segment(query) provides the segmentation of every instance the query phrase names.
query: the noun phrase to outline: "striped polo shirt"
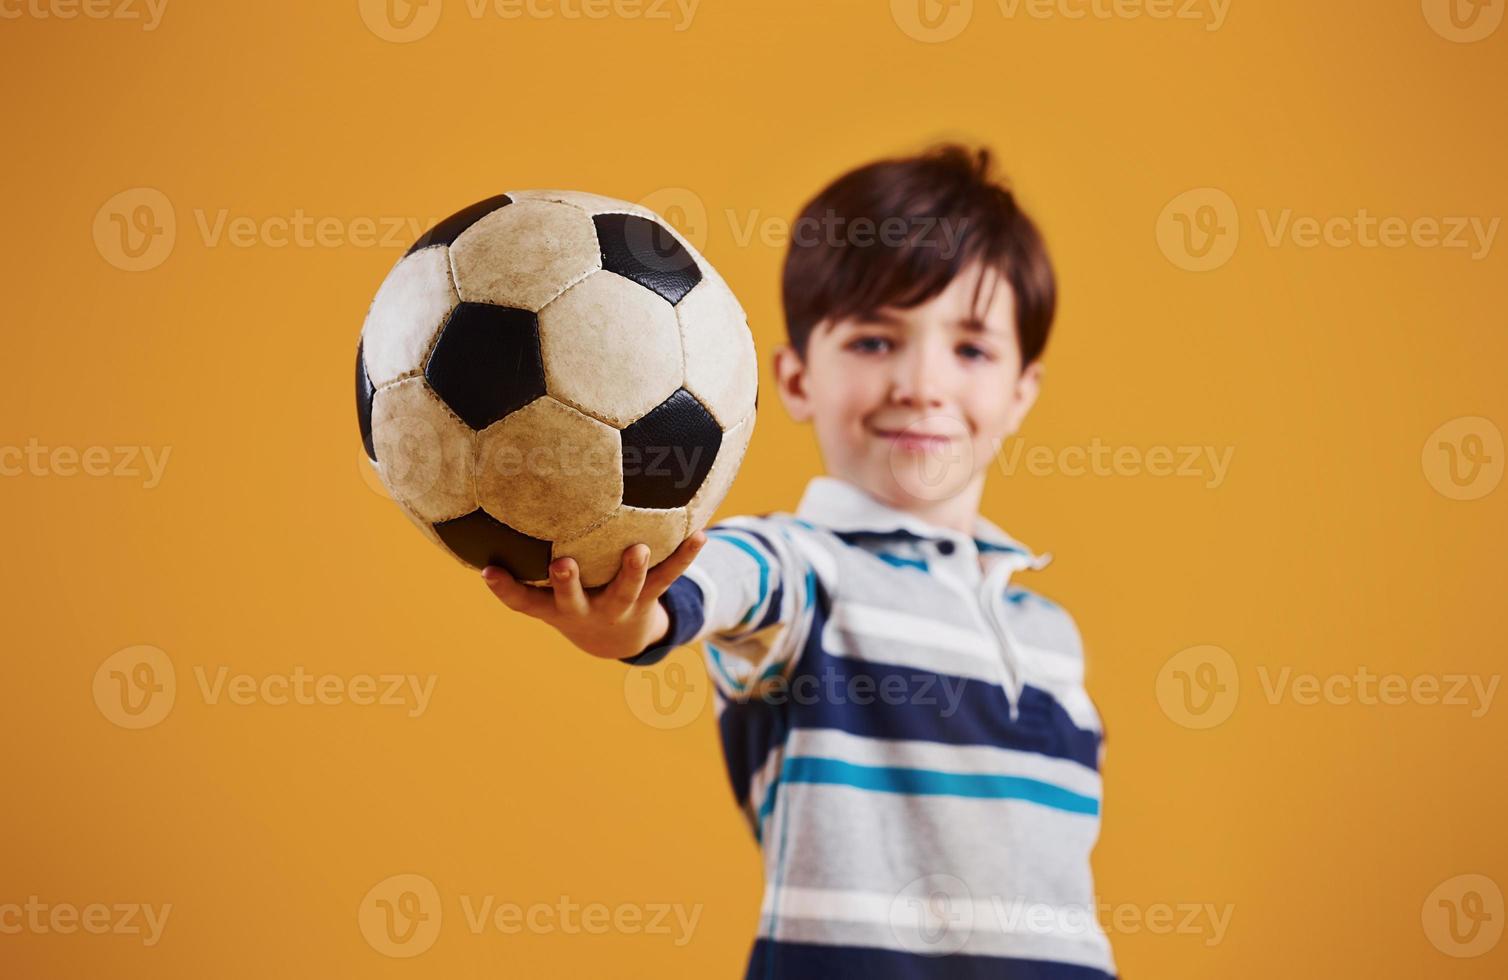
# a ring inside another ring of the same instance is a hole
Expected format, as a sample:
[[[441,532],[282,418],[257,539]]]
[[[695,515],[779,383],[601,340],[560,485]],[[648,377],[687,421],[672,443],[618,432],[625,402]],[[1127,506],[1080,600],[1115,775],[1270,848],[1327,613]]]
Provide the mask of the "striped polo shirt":
[[[1012,583],[1012,576],[1046,562],[981,518],[971,536],[935,526],[884,506],[847,482],[821,477],[809,485],[796,514],[731,519],[709,529],[707,547],[663,599],[673,622],[668,642],[629,661],[652,664],[678,645],[702,640],[715,691],[719,725],[731,787],[762,851],[765,883],[760,924],[746,975],[751,978],[1102,978],[1115,975],[1110,945],[1096,918],[1090,856],[1100,829],[1102,726],[1086,688],[1079,631],[1063,608]]]

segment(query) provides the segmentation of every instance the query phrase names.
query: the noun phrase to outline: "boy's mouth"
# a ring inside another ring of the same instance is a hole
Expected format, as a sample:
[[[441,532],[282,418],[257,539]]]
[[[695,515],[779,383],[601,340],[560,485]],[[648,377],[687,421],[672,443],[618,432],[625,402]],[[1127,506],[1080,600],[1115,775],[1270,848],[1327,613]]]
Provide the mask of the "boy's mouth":
[[[878,437],[889,442],[895,450],[904,452],[937,454],[944,451],[953,443],[953,438],[944,434],[924,432],[909,428],[901,429],[888,429],[874,428],[870,431]]]

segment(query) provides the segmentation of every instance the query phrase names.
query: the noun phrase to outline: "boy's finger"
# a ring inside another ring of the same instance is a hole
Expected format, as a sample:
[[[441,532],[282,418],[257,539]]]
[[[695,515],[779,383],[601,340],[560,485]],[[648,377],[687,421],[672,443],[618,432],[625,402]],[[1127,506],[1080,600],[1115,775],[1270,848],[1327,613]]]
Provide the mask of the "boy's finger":
[[[705,544],[707,539],[703,532],[698,531],[680,545],[674,553],[648,573],[641,597],[647,599],[658,599],[687,569]]]
[[[503,568],[496,566],[488,566],[482,573],[483,580],[493,594],[509,608],[520,613],[538,618],[554,611],[554,604],[542,590],[534,589],[519,583]]]
[[[554,596],[554,605],[558,613],[569,616],[584,616],[591,610],[580,582],[578,566],[573,559],[563,558],[552,563],[550,567],[550,580]]]
[[[625,550],[618,574],[604,592],[600,602],[601,610],[613,619],[620,617],[632,607],[638,599],[646,578],[649,554],[648,546],[637,544]]]

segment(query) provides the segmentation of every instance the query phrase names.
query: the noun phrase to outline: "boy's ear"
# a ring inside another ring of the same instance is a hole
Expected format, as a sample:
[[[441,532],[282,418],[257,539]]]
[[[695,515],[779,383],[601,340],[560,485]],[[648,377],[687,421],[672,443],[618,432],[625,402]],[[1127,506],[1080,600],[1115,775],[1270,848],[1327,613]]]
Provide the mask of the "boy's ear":
[[[779,393],[787,411],[794,421],[804,423],[811,420],[812,411],[807,389],[808,377],[806,367],[800,354],[790,345],[782,345],[774,352],[774,367]]]
[[[1035,403],[1040,392],[1041,381],[1043,374],[1043,365],[1040,359],[1023,369],[1013,387],[1008,430],[1009,434],[1013,435],[1017,432]]]

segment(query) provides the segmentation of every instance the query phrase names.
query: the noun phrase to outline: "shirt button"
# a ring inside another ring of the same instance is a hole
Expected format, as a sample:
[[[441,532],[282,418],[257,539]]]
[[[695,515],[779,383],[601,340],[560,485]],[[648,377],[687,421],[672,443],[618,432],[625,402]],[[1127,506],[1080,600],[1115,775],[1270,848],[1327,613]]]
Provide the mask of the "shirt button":
[[[951,541],[943,540],[938,543],[938,549],[941,554],[945,556],[952,555],[955,551],[955,544]]]

